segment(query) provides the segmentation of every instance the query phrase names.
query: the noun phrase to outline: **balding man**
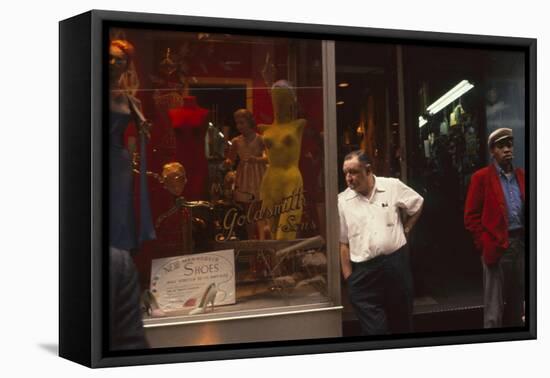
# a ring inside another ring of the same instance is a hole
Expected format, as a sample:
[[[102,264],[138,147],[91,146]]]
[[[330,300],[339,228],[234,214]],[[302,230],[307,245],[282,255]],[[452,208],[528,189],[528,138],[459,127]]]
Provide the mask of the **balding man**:
[[[338,204],[340,224],[340,249],[342,272],[348,287],[350,299],[364,335],[411,332],[412,328],[412,313],[413,297],[412,280],[406,243],[407,237],[420,215],[424,199],[420,195],[397,179],[374,176],[370,160],[363,151],[355,151],[345,157],[343,168],[348,188],[338,196]],[[402,209],[408,216],[404,223],[401,218]]]

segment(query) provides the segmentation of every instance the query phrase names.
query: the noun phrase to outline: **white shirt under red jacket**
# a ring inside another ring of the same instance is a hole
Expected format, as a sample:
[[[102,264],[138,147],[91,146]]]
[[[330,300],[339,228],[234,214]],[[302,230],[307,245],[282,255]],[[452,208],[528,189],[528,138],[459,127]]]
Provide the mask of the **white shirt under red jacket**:
[[[419,194],[396,178],[375,177],[375,186],[369,198],[349,188],[338,195],[338,204],[340,227],[340,243],[349,244],[351,261],[356,263],[367,261],[377,256],[391,254],[407,243],[400,214],[402,208],[409,215],[414,215],[421,207],[424,200]]]

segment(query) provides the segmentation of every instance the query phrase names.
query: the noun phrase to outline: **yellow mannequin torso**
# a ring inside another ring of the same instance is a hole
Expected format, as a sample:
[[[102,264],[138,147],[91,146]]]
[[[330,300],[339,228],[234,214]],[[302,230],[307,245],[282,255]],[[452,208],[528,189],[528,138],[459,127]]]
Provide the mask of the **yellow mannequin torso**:
[[[306,125],[306,119],[297,119],[284,123],[274,123],[270,125],[260,125],[259,128],[263,133],[262,137],[266,148],[269,164],[262,181],[260,192],[260,197],[262,201],[262,208],[273,208],[289,197],[302,190],[303,185],[302,176],[298,166],[300,157],[303,130]],[[292,224],[300,224],[302,208],[281,214],[273,219],[272,225],[277,226],[275,233],[275,239],[282,240],[296,239],[296,231],[285,229],[285,225],[289,224],[289,216]]]

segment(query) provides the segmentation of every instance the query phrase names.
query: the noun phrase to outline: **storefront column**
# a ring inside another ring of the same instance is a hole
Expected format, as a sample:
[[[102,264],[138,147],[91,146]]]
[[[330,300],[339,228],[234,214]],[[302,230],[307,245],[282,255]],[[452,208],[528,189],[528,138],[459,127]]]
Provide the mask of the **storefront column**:
[[[338,169],[337,142],[338,138],[337,134],[336,95],[336,82],[335,41],[323,41],[322,46],[323,70],[324,126],[325,192],[325,208],[327,224],[326,233],[326,245],[328,265],[327,277],[328,275],[328,296],[333,299],[335,305],[341,305],[339,243],[339,227],[336,227],[338,222],[337,197],[338,193]]]

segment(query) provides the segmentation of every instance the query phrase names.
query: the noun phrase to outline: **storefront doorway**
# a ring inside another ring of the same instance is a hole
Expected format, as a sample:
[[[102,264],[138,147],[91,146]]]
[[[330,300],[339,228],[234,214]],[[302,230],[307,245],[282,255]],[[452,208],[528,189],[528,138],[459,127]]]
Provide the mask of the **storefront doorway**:
[[[472,173],[490,162],[486,141],[489,134],[498,127],[511,127],[514,131],[517,147],[514,164],[524,168],[525,120],[524,56],[520,53],[464,48],[453,48],[336,41],[336,67],[339,191],[347,188],[341,169],[344,156],[350,151],[361,149],[371,157],[376,175],[399,178],[425,198],[423,213],[408,242],[414,280],[415,302],[414,310],[417,330],[479,328],[482,320],[482,275],[479,254],[474,247],[470,235],[464,228],[464,203]],[[342,295],[344,306],[344,334],[352,334],[357,331],[353,324],[354,316],[344,288]],[[449,101],[443,101],[433,114],[429,108],[457,88],[461,89],[459,95]]]

